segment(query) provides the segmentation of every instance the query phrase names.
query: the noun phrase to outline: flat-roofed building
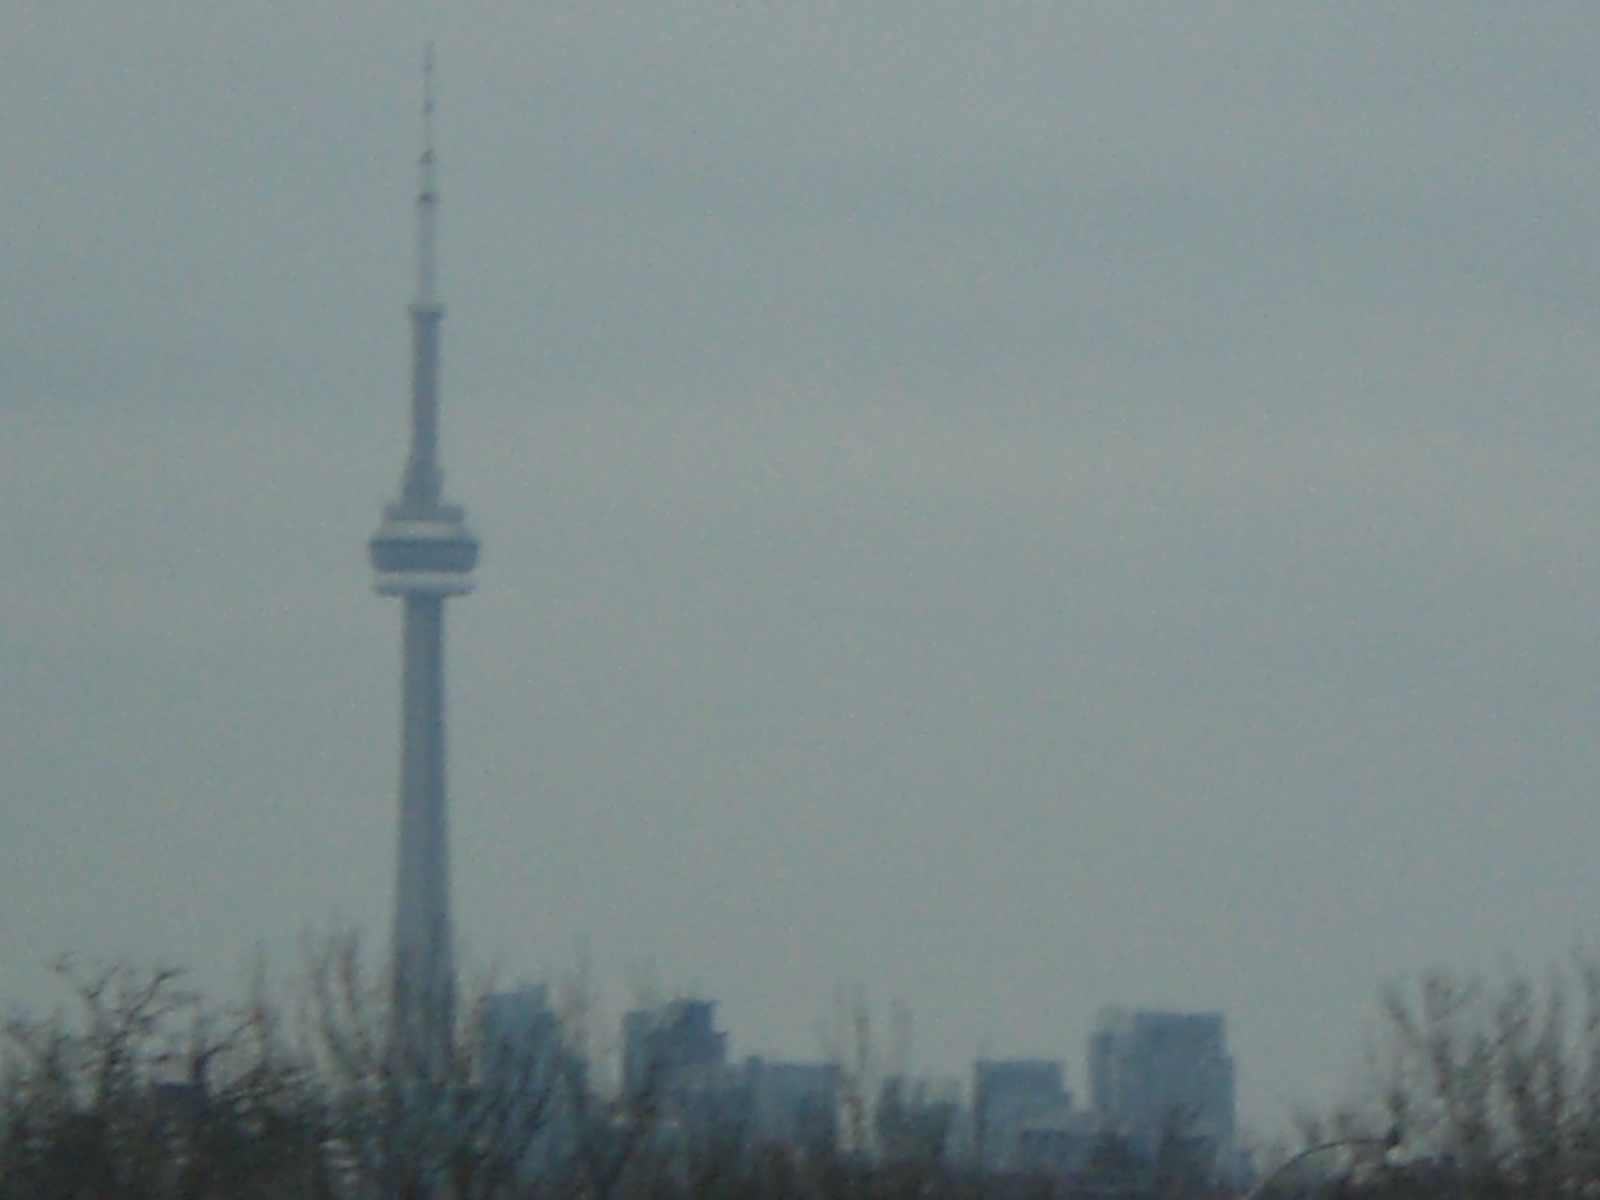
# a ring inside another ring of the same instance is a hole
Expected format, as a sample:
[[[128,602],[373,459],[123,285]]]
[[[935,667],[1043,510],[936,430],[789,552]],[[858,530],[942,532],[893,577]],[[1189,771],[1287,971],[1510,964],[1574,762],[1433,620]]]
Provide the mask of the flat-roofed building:
[[[1234,1136],[1235,1086],[1234,1063],[1226,1048],[1224,1018],[1220,1012],[1181,1012],[1108,1008],[1101,1012],[1089,1049],[1091,1099],[1094,1115],[1101,1128],[1127,1137],[1136,1145],[1151,1150],[1164,1135],[1203,1139],[1217,1151],[1231,1144]]]
[[[1038,1130],[1065,1131],[1078,1125],[1070,1091],[1066,1089],[1064,1063],[1051,1059],[1014,1059],[1010,1060],[981,1060],[974,1064],[973,1091],[974,1152],[978,1162],[987,1169],[1011,1171],[1039,1169],[1038,1154],[1024,1152],[1024,1137],[1028,1130],[1037,1131],[1032,1141],[1039,1142]]]

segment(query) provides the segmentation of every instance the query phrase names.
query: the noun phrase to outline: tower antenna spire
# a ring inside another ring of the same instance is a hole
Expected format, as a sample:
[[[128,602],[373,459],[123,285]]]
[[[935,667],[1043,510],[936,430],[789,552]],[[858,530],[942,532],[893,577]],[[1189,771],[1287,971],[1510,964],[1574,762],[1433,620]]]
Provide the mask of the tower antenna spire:
[[[437,196],[434,132],[434,48],[431,42],[425,46],[423,61],[422,148],[419,160],[419,186],[417,204],[417,290],[416,301],[418,305],[437,305]]]
[[[431,41],[425,44],[423,65],[424,77],[424,101],[422,110],[425,123],[431,122],[433,111],[433,95],[432,91],[434,64],[434,46]]]

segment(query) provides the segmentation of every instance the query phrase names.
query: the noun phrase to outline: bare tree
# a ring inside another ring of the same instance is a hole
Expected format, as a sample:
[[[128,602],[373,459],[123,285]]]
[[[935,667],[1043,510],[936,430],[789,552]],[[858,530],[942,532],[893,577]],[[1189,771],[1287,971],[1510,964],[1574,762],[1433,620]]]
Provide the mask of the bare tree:
[[[353,1196],[430,1200],[446,1194],[454,1200],[491,1200],[519,1191],[541,1164],[542,1141],[556,1129],[558,1114],[577,1112],[570,1089],[581,1082],[569,1071],[560,1045],[547,1040],[505,1037],[490,1027],[482,993],[467,1006],[465,1019],[441,1047],[397,1035],[385,975],[364,970],[357,938],[347,935],[330,938],[308,954],[309,1002],[305,1053],[322,1085],[331,1143]]]
[[[1401,1133],[1410,1168],[1390,1174],[1413,1187],[1421,1177],[1465,1195],[1526,1197],[1532,1200],[1593,1194],[1600,1186],[1600,961],[1579,954],[1570,970],[1552,972],[1541,985],[1515,972],[1493,983],[1432,972],[1412,988],[1390,987],[1384,994],[1385,1034],[1377,1059],[1375,1115]]]
[[[183,985],[180,971],[164,968],[143,971],[121,963],[89,969],[64,959],[56,968],[72,995],[72,1008],[42,1020],[15,1014],[5,1025],[4,1083],[0,1090],[0,1193],[8,1197],[80,1197],[84,1200],[184,1200],[205,1196],[326,1195],[319,1136],[307,1080],[288,1055],[272,1013],[259,997],[234,1010],[212,1010]]]

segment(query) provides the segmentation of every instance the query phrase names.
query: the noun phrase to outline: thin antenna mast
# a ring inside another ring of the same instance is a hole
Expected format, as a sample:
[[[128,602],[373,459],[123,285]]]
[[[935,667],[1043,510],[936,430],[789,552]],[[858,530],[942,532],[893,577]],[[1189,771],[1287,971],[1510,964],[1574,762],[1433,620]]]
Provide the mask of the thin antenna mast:
[[[424,95],[421,113],[422,123],[423,147],[419,161],[419,176],[417,246],[417,304],[430,306],[437,303],[436,230],[437,195],[433,121],[434,113],[434,53],[432,43],[427,43],[424,54]]]
[[[434,49],[430,42],[425,49],[423,62],[422,147],[418,165],[419,177],[416,236],[416,295],[409,309],[413,328],[413,446],[403,490],[403,499],[419,512],[430,511],[440,503],[441,480],[437,457],[439,342],[443,308],[437,290],[437,234],[438,200],[433,120],[434,106]]]

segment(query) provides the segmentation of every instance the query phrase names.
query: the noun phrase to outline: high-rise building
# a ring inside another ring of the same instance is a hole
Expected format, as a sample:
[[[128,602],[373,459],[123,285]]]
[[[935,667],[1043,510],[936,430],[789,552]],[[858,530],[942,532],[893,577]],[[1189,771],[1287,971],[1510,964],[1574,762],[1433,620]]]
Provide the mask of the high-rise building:
[[[1103,1129],[1125,1135],[1139,1145],[1150,1148],[1167,1136],[1202,1139],[1217,1150],[1231,1144],[1234,1132],[1235,1083],[1233,1058],[1226,1052],[1224,1016],[1216,1012],[1188,1013],[1103,1009],[1090,1042],[1090,1083],[1095,1117]]]
[[[555,1179],[577,1145],[589,1086],[586,1061],[565,1042],[560,1018],[550,1005],[547,987],[524,986],[514,990],[491,992],[481,997],[477,1023],[477,1060],[475,1083],[496,1110],[503,1127],[531,1129],[519,1167],[524,1180]]]
[[[547,987],[529,986],[512,990],[491,992],[482,997],[477,1031],[483,1076],[492,1085],[547,1088],[568,1082],[557,1077],[566,1063],[559,1018],[549,1003]]]
[[[751,1056],[745,1060],[743,1074],[749,1097],[751,1131],[756,1142],[780,1145],[802,1154],[823,1159],[837,1149],[839,1128],[838,1099],[840,1071],[837,1064],[817,1062],[778,1062]]]
[[[974,1154],[978,1163],[987,1169],[1009,1171],[1063,1169],[1074,1167],[1089,1142],[1086,1117],[1074,1108],[1072,1094],[1065,1087],[1065,1066],[1060,1060],[1038,1059],[980,1060],[974,1064],[973,1085]]]
[[[722,1079],[727,1061],[727,1034],[715,1028],[715,1000],[678,998],[656,1006],[627,1012],[623,1020],[623,1089],[629,1097],[655,1099],[688,1090],[699,1090]]]
[[[444,311],[437,291],[437,196],[432,125],[432,50],[426,60],[416,237],[416,291],[409,309],[412,345],[411,444],[398,499],[388,504],[368,547],[377,593],[402,600],[402,717],[399,798],[399,850],[393,933],[393,1002],[398,1043],[418,1051],[443,1048],[453,1031],[455,982],[451,942],[446,807],[444,663],[444,600],[470,592],[479,549],[460,507],[444,502],[438,449],[440,328]]]

